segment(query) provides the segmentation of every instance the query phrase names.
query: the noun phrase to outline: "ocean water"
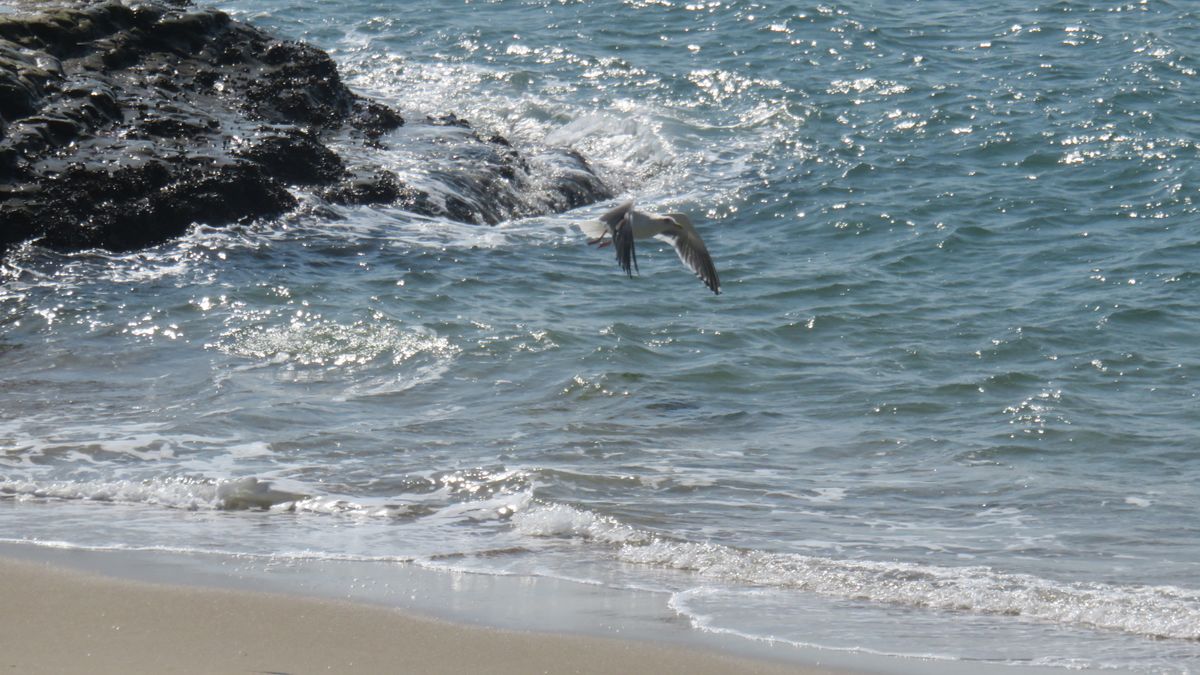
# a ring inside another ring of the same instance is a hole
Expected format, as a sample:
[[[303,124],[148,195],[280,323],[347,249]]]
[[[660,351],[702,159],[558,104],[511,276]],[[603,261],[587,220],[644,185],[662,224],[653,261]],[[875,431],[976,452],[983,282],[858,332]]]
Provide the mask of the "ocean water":
[[[1165,0],[960,3],[954,0],[791,3],[688,0],[440,2],[241,0],[216,4],[238,18],[330,51],[353,89],[396,105],[411,119],[451,112],[533,154],[548,146],[580,150],[618,195],[653,210],[690,212],[722,273],[723,293],[714,297],[660,244],[639,247],[640,277],[625,278],[610,253],[589,248],[573,223],[599,215],[614,202],[487,227],[441,222],[388,207],[336,208],[304,195],[301,208],[276,221],[219,229],[200,226],[183,239],[138,253],[17,251],[0,268],[0,540],[73,548],[189,551],[280,560],[347,560],[560,579],[660,593],[695,630],[829,649],[977,662],[1170,672],[1200,670],[1200,107],[1200,17],[1192,3]],[[406,178],[443,190],[410,124],[371,149],[345,144]]]

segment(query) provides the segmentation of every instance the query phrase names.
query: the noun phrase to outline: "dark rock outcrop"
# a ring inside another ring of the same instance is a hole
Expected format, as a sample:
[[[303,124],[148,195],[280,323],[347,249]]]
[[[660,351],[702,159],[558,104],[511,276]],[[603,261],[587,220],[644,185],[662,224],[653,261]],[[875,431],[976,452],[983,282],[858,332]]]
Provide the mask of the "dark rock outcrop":
[[[468,222],[494,223],[507,217],[575,207],[608,196],[608,191],[577,153],[554,151],[526,158],[501,137],[481,135],[455,116],[430,117],[413,125],[438,131],[433,142],[415,144],[423,153],[418,180],[405,181],[388,168],[363,164],[370,148],[381,148],[406,123],[397,111],[347,90],[328,54],[306,44],[276,39],[217,10],[191,8],[184,3],[128,5],[111,1],[0,15],[0,255],[12,244],[32,239],[55,248],[72,249],[96,247],[125,250],[151,245],[179,235],[195,222],[217,225],[279,215],[296,206],[295,189],[306,190],[336,204],[397,203],[416,212]],[[358,165],[351,165],[329,145],[355,144]]]

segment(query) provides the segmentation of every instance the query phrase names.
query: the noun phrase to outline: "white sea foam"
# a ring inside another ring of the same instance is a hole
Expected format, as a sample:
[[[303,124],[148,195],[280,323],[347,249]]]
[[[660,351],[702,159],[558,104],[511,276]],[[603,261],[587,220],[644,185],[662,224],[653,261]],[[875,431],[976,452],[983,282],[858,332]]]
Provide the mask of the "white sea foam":
[[[1028,575],[1009,573],[982,566],[950,567],[864,560],[842,560],[737,548],[716,544],[682,541],[654,535],[605,516],[559,504],[535,504],[512,519],[522,534],[543,537],[576,537],[613,546],[613,557],[623,562],[684,571],[724,582],[789,588],[847,600],[861,600],[918,608],[1017,616],[1033,620],[1111,630],[1162,638],[1200,639],[1200,592],[1176,587],[1060,582]]]
[[[277,488],[272,482],[250,477],[215,480],[187,477],[171,477],[140,480],[51,480],[47,481],[15,479],[0,481],[0,495],[7,495],[20,500],[56,500],[102,502],[158,506],[176,509],[195,510],[237,510],[268,507],[307,501],[307,495]]]
[[[448,472],[429,479],[432,485],[441,485],[438,489],[390,498],[309,494],[304,485],[286,480],[267,480],[252,476],[216,479],[188,477],[167,477],[138,480],[55,480],[15,479],[0,480],[0,497],[9,497],[21,501],[44,500],[115,503],[197,511],[240,510],[258,509],[279,512],[401,520],[424,518],[429,525],[502,520],[525,508],[532,499],[527,473],[515,470],[493,472],[478,470]]]
[[[219,508],[219,484],[215,482],[191,479],[157,480],[121,480],[43,481],[17,479],[0,481],[0,495],[7,495],[20,500],[51,499],[155,505],[190,510]]]
[[[247,313],[245,323],[227,331],[218,342],[207,345],[229,354],[257,360],[254,366],[295,366],[360,371],[367,379],[355,378],[335,400],[341,400],[395,394],[441,379],[462,349],[447,339],[421,327],[402,328],[378,317],[346,323],[329,320],[315,315],[297,316],[288,323],[279,325],[261,325],[252,313]],[[313,377],[303,371],[289,371],[288,377],[303,379]],[[389,362],[393,369],[363,368],[382,361]]]
[[[602,542],[621,544],[629,542],[646,543],[650,540],[650,535],[623,524],[612,518],[560,504],[539,504],[516,515],[513,519],[513,524],[520,533],[531,536],[551,537],[556,536],[575,536]]]

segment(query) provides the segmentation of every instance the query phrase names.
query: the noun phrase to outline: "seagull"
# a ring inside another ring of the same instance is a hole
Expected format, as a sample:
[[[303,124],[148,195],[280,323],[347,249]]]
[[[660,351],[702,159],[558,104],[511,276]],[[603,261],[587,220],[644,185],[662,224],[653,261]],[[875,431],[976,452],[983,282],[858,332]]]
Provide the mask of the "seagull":
[[[671,244],[682,262],[689,268],[716,294],[720,294],[720,280],[707,248],[688,216],[680,213],[658,215],[636,210],[633,201],[629,200],[604,214],[596,221],[581,222],[577,225],[583,233],[591,238],[587,243],[603,248],[613,243],[619,267],[631,277],[638,270],[634,240],[652,238]]]

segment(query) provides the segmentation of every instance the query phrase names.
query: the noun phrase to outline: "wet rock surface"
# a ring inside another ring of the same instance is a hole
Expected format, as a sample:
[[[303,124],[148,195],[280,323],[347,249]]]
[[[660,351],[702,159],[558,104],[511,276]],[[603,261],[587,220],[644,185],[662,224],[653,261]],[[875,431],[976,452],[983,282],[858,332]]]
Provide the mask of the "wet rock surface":
[[[309,193],[336,205],[395,204],[421,214],[477,223],[494,223],[509,217],[569,209],[610,196],[608,190],[578,153],[552,149],[526,157],[501,137],[481,134],[453,115],[423,117],[407,124],[397,110],[349,91],[328,54],[306,44],[278,39],[216,11],[186,4],[97,2],[0,13],[0,254],[15,243],[30,240],[59,249],[103,248],[128,251],[179,236],[195,223],[217,225],[278,216],[296,207],[298,194]],[[372,156],[396,143],[408,143],[421,171],[403,178]]]

